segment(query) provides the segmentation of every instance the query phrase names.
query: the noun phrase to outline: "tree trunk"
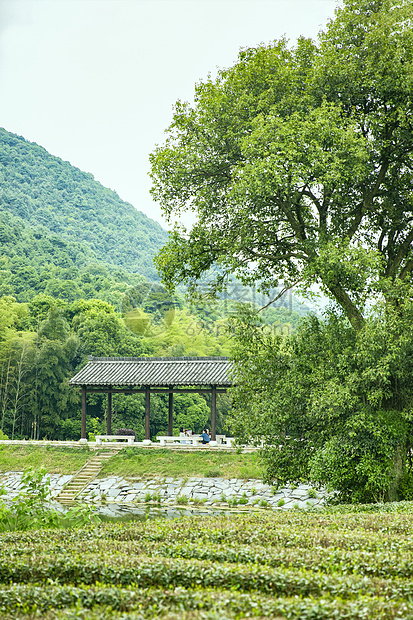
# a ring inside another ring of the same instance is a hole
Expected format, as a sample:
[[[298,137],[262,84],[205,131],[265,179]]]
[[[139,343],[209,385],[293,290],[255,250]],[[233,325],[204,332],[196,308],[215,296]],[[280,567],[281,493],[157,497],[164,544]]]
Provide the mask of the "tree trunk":
[[[404,458],[403,458],[405,450],[404,446],[399,445],[396,449],[393,460],[393,469],[389,486],[386,496],[386,500],[391,502],[398,501],[398,492],[400,484],[401,479],[403,475],[404,467],[403,468]]]

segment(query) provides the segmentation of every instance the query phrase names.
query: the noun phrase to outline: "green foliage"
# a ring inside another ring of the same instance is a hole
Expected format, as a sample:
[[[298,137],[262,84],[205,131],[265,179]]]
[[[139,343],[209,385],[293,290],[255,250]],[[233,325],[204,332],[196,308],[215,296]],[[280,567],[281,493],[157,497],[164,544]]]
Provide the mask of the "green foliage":
[[[39,295],[28,304],[20,304],[10,297],[0,298],[0,316],[2,320],[0,330],[0,428],[11,438],[26,438],[37,439],[43,437],[78,440],[80,436],[80,398],[78,392],[68,386],[68,381],[85,362],[87,355],[126,356],[139,356],[148,351],[148,345],[143,346],[140,337],[127,329],[121,317],[110,304],[101,300],[79,300],[71,304],[61,301],[57,302],[51,296]],[[99,432],[103,432],[104,410],[103,398],[97,397],[90,405],[91,418],[87,422],[87,432],[95,433],[91,419],[99,418]],[[137,422],[143,427],[140,417]]]
[[[164,282],[172,290],[177,283],[185,283],[193,294],[208,288],[212,294],[221,293],[235,277],[246,286],[254,285],[266,293],[284,281],[286,290],[299,283],[302,292],[317,284],[336,305],[323,324],[315,317],[304,322],[290,339],[271,329],[265,334],[249,318],[234,329],[239,348],[235,352],[234,394],[238,409],[232,425],[240,441],[264,443],[268,480],[293,481],[312,480],[332,487],[345,501],[376,501],[410,496],[412,429],[411,403],[413,228],[413,135],[411,131],[413,56],[412,0],[345,0],[316,42],[300,38],[292,47],[284,40],[240,51],[237,63],[196,86],[194,105],[178,101],[165,145],[157,148],[151,157],[153,193],[170,219],[188,209],[197,213],[197,221],[190,231],[177,224],[155,260]],[[372,299],[385,302],[372,313]]]
[[[80,394],[69,386],[68,381],[86,362],[87,356],[127,356],[220,355],[228,353],[230,339],[223,326],[224,319],[218,319],[215,326],[199,324],[199,316],[190,314],[188,309],[175,311],[169,324],[148,314],[153,331],[142,335],[133,330],[111,304],[99,299],[79,299],[71,303],[42,294],[23,304],[8,296],[0,297],[0,428],[11,438],[41,438],[78,440],[80,436]],[[210,410],[209,398],[196,395],[176,396],[175,403],[175,427],[191,428],[198,432],[209,422]],[[141,395],[116,395],[113,400],[113,424],[119,427],[134,428],[138,440],[144,439],[144,401]],[[151,404],[151,431],[153,436],[167,433],[168,404],[165,397],[154,395]],[[89,397],[88,406],[87,433],[96,434],[92,420],[99,419],[99,432],[104,432],[105,422],[106,397],[97,394]],[[230,408],[229,398],[222,394],[217,400],[217,432],[222,431],[225,417]]]
[[[141,338],[133,333],[127,328],[119,315],[109,303],[98,300],[79,301],[70,305],[67,310],[68,314],[72,316],[72,328],[81,340],[81,354],[86,354],[98,357],[127,356],[139,357],[145,349],[142,345]]]
[[[205,477],[212,477],[210,478],[220,477],[222,472],[218,469],[208,469],[204,474]]]
[[[265,442],[264,455],[267,465],[267,479],[280,483],[312,481],[336,490],[341,501],[379,501],[410,497],[411,464],[409,456],[413,440],[411,411],[412,393],[411,376],[413,307],[410,300],[392,309],[387,305],[377,308],[360,332],[355,332],[344,317],[328,314],[324,322],[314,316],[304,320],[299,331],[288,339],[267,335],[254,317],[245,315],[235,327],[236,340],[234,382],[236,386],[233,390],[235,405],[232,426],[240,442]]]
[[[131,618],[150,619],[162,617],[189,620],[201,618],[231,620],[251,617],[321,619],[368,618],[386,620],[410,617],[413,611],[411,599],[412,585],[411,541],[412,505],[406,503],[401,507],[389,506],[389,511],[366,512],[349,507],[339,510],[258,512],[252,515],[201,516],[181,519],[93,525],[82,529],[3,533],[0,551],[0,609],[4,619],[41,617],[76,618],[91,620]]]
[[[143,344],[151,347],[155,353],[167,356],[214,356],[227,355],[230,349],[230,339],[227,331],[225,317],[212,322],[203,321],[185,307],[183,310],[174,310],[157,319],[139,309],[126,314],[125,319],[126,324],[133,332],[141,335]]]
[[[20,493],[12,500],[11,506],[0,500],[0,532],[8,531],[57,528],[62,527],[80,527],[88,523],[95,523],[100,520],[89,507],[81,505],[70,509],[65,513],[58,512],[50,507],[51,492],[50,487],[50,480],[45,474],[45,470],[27,470],[22,476]]]
[[[176,500],[177,504],[182,505],[187,505],[189,500],[187,496],[183,495],[179,495]]]
[[[355,330],[362,329],[371,289],[381,290],[381,278],[410,280],[412,269],[412,170],[411,94],[413,67],[413,30],[411,22],[411,0],[345,0],[316,42],[301,38],[291,47],[284,39],[241,51],[235,65],[196,85],[194,105],[178,101],[165,145],[157,148],[151,157],[154,198],[162,205],[165,215],[171,218],[188,209],[197,212],[197,223],[188,231],[178,224],[155,259],[164,282],[171,288],[181,281],[194,291],[208,279],[212,291],[224,289],[228,276],[235,276],[246,285],[257,284],[264,292],[277,286],[280,280],[291,286],[298,281],[304,293],[315,283],[341,307]]]
[[[117,267],[104,262],[100,263],[89,247],[78,242],[65,240],[41,227],[32,227],[25,221],[7,212],[0,213],[0,232],[5,229],[18,231],[18,237],[9,236],[9,242],[2,244],[2,255],[0,259],[0,270],[2,277],[0,288],[0,295],[12,295],[19,301],[30,301],[37,295],[49,296],[55,300],[60,299],[70,303],[80,298],[88,299],[97,297],[121,307],[125,293],[144,280],[143,276],[128,272],[125,267]]]

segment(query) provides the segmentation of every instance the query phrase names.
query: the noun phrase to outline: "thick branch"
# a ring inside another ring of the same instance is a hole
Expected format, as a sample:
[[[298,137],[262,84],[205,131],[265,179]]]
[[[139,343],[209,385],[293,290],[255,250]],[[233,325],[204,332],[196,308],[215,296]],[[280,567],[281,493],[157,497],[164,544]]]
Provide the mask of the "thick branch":
[[[402,270],[399,277],[400,277],[401,280],[404,280],[408,274],[409,275],[413,270],[413,260],[411,259],[409,260],[408,260],[405,266]]]
[[[386,158],[382,163],[375,183],[372,189],[364,198],[362,204],[360,204],[356,212],[353,220],[349,228],[346,236],[351,240],[358,228],[366,211],[372,207],[374,199],[384,179],[389,167],[389,162]]]
[[[290,208],[290,204],[282,201],[275,201],[280,207],[284,214],[288,222],[292,228],[300,242],[305,242],[306,240],[305,230],[304,229],[303,224],[296,220],[295,216],[294,218]]]
[[[336,300],[343,309],[352,326],[356,331],[360,331],[364,325],[364,317],[356,306],[352,301],[344,289],[343,289],[338,285],[332,285],[327,287]]]
[[[386,276],[393,278],[396,276],[396,272],[401,263],[403,259],[409,251],[411,243],[413,242],[413,230],[411,230],[397,252],[396,256],[393,261],[388,264],[386,271]]]
[[[346,236],[347,237],[351,240],[358,229],[362,220],[365,210],[362,205],[360,205],[357,210],[353,220],[350,227],[349,228],[347,233]]]

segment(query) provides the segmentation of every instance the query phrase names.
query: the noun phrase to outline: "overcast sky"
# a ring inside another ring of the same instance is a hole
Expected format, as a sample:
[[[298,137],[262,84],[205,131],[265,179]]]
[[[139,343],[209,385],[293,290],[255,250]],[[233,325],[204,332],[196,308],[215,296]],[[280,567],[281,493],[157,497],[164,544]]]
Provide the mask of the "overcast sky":
[[[285,35],[293,42],[300,34],[314,38],[334,12],[338,0],[0,0],[0,126],[42,146],[51,153],[92,174],[105,186],[115,190],[125,200],[166,227],[159,208],[151,199],[148,157],[156,145],[164,142],[164,131],[171,122],[173,105],[177,99],[192,100],[195,83],[216,72],[217,67],[230,67],[236,60],[239,49],[269,42]]]

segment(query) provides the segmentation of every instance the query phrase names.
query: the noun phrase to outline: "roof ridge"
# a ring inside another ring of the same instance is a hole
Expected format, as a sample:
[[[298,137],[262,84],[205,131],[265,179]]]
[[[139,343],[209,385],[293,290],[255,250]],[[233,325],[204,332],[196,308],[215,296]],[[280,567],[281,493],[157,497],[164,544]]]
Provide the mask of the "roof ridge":
[[[115,357],[95,358],[91,357],[86,365],[68,382],[72,385],[115,386],[185,386],[213,385],[222,386],[229,386],[231,382],[228,377],[232,364],[230,359],[225,357],[176,357],[136,358]]]

